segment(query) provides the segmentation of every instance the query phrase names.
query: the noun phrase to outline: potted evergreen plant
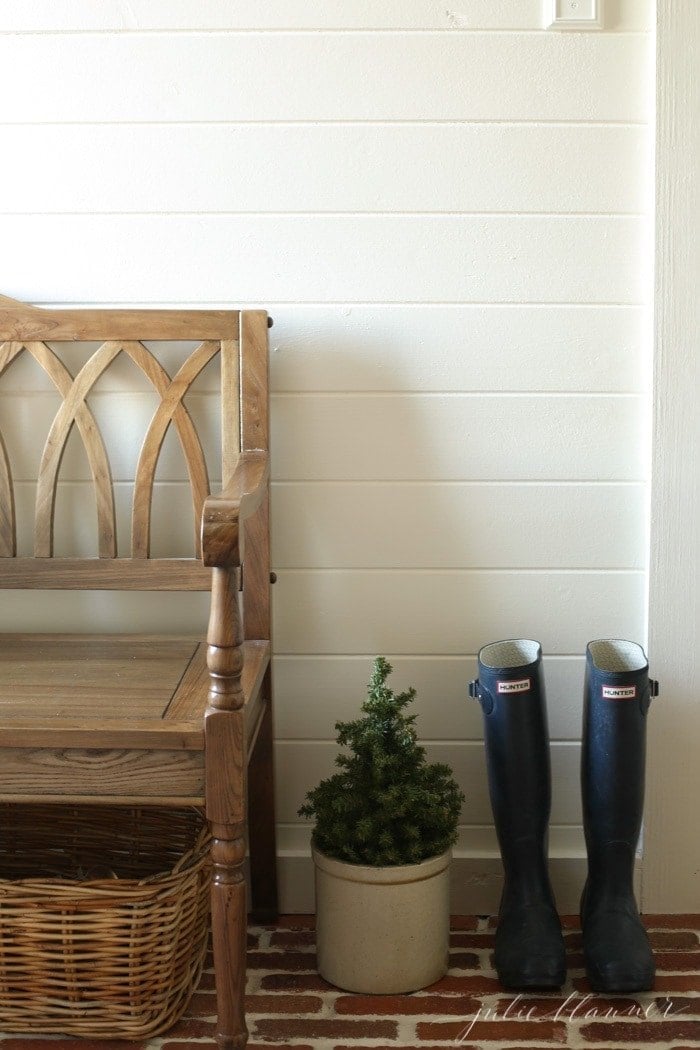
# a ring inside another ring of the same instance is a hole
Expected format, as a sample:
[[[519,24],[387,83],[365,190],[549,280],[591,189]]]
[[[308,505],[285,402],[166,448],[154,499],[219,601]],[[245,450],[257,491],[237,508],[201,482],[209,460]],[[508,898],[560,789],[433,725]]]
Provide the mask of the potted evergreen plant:
[[[393,668],[383,657],[376,657],[362,714],[356,721],[336,723],[338,745],[350,749],[335,758],[341,771],[318,784],[298,813],[316,821],[312,837],[312,853],[315,867],[318,970],[327,981],[347,990],[377,993],[400,993],[424,987],[443,976],[448,966],[449,911],[449,867],[463,796],[447,765],[427,762],[414,727],[416,716],[404,712],[415,696],[414,688],[396,696],[385,683]]]

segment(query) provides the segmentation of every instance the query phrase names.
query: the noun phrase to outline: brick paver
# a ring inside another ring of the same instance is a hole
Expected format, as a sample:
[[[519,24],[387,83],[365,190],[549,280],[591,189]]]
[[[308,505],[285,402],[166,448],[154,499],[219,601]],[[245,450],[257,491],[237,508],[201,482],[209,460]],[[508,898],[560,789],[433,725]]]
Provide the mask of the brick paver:
[[[454,918],[449,973],[430,987],[410,995],[356,995],[334,988],[317,975],[312,916],[283,916],[275,926],[250,929],[247,1012],[250,1033],[249,1050],[268,1050],[282,1046],[305,1050],[439,1050],[458,1047],[462,1050],[535,1050],[556,1047],[598,1050],[602,1046],[637,1048],[659,1043],[675,1050],[700,1045],[700,915],[657,915],[644,917],[657,960],[657,978],[654,991],[614,997],[592,994],[583,973],[579,924],[575,916],[563,917],[569,964],[567,983],[560,992],[519,994],[503,991],[492,968],[494,918],[461,915]],[[103,1041],[0,1033],[0,1050],[187,1050],[213,1044],[215,1004],[212,971],[210,964],[184,1018],[163,1036],[145,1042]]]

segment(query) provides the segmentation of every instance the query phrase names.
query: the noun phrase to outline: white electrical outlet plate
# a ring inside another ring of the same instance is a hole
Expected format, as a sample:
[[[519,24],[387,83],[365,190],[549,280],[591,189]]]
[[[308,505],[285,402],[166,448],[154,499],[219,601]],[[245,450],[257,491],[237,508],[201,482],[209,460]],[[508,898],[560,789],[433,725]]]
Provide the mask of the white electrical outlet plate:
[[[550,29],[573,30],[594,30],[603,28],[602,8],[603,0],[545,0],[545,27]]]

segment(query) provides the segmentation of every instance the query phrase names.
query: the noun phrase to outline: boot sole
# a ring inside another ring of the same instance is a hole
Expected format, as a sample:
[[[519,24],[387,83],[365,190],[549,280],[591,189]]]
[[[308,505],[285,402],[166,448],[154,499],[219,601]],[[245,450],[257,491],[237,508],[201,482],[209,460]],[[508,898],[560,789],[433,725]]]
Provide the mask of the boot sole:
[[[498,973],[498,977],[501,984],[506,990],[533,989],[560,989],[566,981],[566,974],[559,976],[535,976],[526,978],[520,977],[510,977],[507,975]]]
[[[654,990],[655,970],[635,975],[631,974],[621,974],[606,977],[590,964],[584,955],[585,970],[591,989],[595,992],[637,992]]]
[[[602,992],[622,992],[626,993],[635,992],[649,991],[653,990],[654,984],[654,975],[640,980],[628,979],[607,980],[596,977],[587,971],[587,978],[592,991],[597,993]]]

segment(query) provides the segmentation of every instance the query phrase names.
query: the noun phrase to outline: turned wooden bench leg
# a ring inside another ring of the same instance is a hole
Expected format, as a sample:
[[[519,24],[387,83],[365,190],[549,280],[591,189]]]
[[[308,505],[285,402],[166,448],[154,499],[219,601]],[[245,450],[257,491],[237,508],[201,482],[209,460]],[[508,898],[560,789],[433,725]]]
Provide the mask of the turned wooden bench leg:
[[[247,1044],[244,1006],[247,928],[246,890],[244,871],[246,820],[246,757],[243,694],[241,689],[242,639],[236,576],[232,569],[215,567],[213,571],[211,617],[209,622],[207,661],[210,678],[209,699],[204,721],[205,737],[205,781],[206,813],[212,833],[212,935],[218,1016],[216,1038],[220,1050],[238,1050]]]
[[[246,945],[247,937],[246,886],[243,866],[245,857],[245,829],[243,825],[218,825],[212,823],[211,828],[214,837],[211,850],[213,866],[211,899],[212,931],[217,1009],[216,1041],[220,1050],[237,1050],[246,1046],[248,1033],[245,1021],[244,1000],[246,973]]]

